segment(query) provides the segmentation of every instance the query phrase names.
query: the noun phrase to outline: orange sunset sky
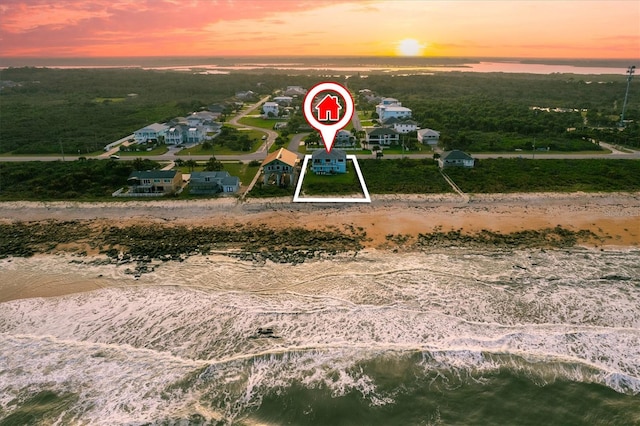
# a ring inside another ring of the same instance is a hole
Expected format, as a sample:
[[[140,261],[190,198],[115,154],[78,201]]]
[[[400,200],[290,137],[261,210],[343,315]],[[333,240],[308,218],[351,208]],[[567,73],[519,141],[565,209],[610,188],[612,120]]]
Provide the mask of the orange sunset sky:
[[[259,55],[290,56],[336,55],[357,56],[400,55],[433,56],[573,58],[640,58],[640,0],[614,1],[429,1],[407,0],[376,1],[216,0],[3,0],[0,6],[0,56],[64,57],[111,56],[236,56]]]

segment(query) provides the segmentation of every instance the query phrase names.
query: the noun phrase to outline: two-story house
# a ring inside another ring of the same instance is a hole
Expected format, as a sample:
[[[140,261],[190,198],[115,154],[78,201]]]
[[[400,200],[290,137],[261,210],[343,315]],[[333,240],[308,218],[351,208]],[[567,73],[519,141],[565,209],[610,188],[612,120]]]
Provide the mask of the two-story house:
[[[279,114],[279,104],[276,102],[265,102],[263,105],[262,109],[264,117],[265,116],[270,116],[277,117]]]
[[[387,146],[399,143],[399,133],[392,129],[387,128],[383,127],[379,127],[373,128],[366,129],[366,141],[369,146],[374,145]]]
[[[182,172],[174,170],[149,170],[145,171],[132,171],[127,180],[129,188],[129,193],[134,194],[171,194],[176,192],[182,187]]]
[[[274,184],[280,186],[286,186],[293,185],[296,181],[297,172],[299,161],[297,153],[281,148],[279,150],[268,155],[262,163],[263,179],[264,184]]]
[[[314,173],[320,175],[342,173],[346,173],[346,155],[345,151],[338,149],[333,149],[328,153],[325,149],[320,149],[313,152],[311,162],[311,168]]]
[[[168,125],[159,123],[154,123],[134,132],[134,136],[136,143],[142,143],[146,142],[150,140],[157,140],[155,141],[163,140],[165,136],[168,129]]]

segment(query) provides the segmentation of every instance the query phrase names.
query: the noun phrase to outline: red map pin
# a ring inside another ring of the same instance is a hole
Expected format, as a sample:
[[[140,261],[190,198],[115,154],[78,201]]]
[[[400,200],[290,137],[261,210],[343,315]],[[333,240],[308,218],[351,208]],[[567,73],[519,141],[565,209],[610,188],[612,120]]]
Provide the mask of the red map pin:
[[[354,102],[348,90],[343,86],[337,83],[331,82],[324,82],[316,85],[309,90],[304,99],[303,110],[307,123],[320,132],[327,152],[331,151],[337,132],[346,126],[351,119],[354,112]],[[344,101],[344,116],[338,121],[339,113],[342,108],[339,102],[338,96],[328,94],[313,108],[313,99],[321,92],[334,92],[340,95]],[[317,111],[318,119],[315,115],[313,109]]]

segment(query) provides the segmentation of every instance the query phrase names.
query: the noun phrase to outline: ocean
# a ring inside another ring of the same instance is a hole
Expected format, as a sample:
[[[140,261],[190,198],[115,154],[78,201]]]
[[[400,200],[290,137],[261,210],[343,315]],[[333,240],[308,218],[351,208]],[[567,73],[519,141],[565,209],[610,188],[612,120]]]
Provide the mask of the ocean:
[[[280,425],[640,425],[640,252],[636,249],[499,250],[477,251],[466,248],[447,248],[424,253],[369,252],[294,265],[245,262],[222,256],[194,256],[183,262],[167,262],[137,279],[126,273],[126,266],[87,264],[90,259],[65,256],[0,259],[0,284],[5,302],[0,303],[0,425],[175,425],[198,424]],[[17,299],[24,289],[63,294],[56,297]],[[81,286],[96,290],[68,294]]]

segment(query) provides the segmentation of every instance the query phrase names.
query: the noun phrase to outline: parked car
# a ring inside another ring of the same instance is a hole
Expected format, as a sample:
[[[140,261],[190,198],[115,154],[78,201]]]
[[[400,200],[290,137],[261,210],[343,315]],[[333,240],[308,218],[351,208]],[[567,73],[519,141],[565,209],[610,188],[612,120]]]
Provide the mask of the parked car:
[[[120,156],[115,154],[111,154],[113,155],[110,155],[110,159],[114,159],[116,160],[120,159]]]

